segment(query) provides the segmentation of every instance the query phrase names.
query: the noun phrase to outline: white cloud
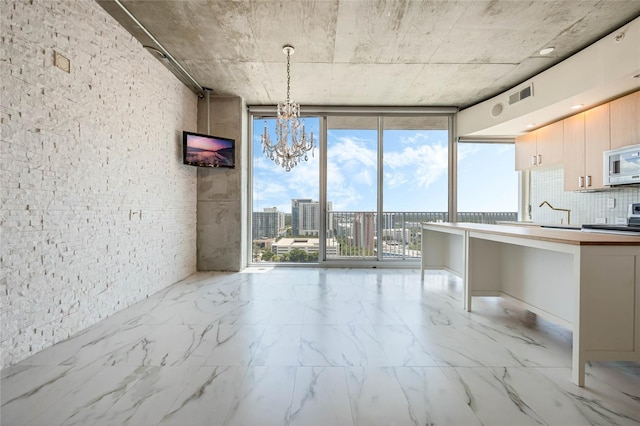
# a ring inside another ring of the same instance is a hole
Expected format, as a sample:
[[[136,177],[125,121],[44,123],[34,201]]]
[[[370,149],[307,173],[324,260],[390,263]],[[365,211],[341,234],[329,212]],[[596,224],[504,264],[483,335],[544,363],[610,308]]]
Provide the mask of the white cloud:
[[[471,157],[480,150],[480,147],[476,144],[462,143],[457,144],[458,150],[457,154],[458,158],[458,161],[462,161],[466,159]]]
[[[341,211],[361,210],[360,206],[363,199],[368,198],[362,191],[375,190],[377,158],[375,141],[352,137],[339,137],[330,142],[327,151],[327,181],[328,201],[332,201],[334,210]]]
[[[448,165],[448,147],[439,143],[432,145],[424,145],[416,147],[405,147],[401,152],[390,152],[385,154],[384,160],[385,181],[390,188],[408,184],[409,180],[407,174],[411,175],[410,181],[419,187],[426,189],[433,183],[443,176],[446,176]]]
[[[254,169],[254,171],[264,170],[265,171],[271,171],[271,169],[274,164],[271,160],[266,158],[263,156],[257,157],[259,156],[255,156],[254,159],[253,165]]]
[[[396,171],[393,173],[387,173],[389,172],[384,173],[384,181],[387,186],[391,188],[396,187],[403,186],[409,183],[409,178],[401,171]]]
[[[307,161],[302,160],[289,172],[284,171],[283,179],[292,195],[291,198],[309,198],[318,199],[319,189],[319,155],[317,149],[313,157],[309,152]]]
[[[404,145],[409,145],[424,144],[429,142],[430,138],[429,133],[422,132],[418,132],[410,136],[404,136],[400,138],[400,143]]]
[[[377,164],[376,147],[373,142],[351,137],[342,137],[336,142],[331,142],[328,147],[327,154],[329,161],[334,161],[342,166],[353,167],[363,167],[375,169]],[[372,148],[366,147],[368,145],[374,146]]]
[[[345,178],[340,167],[334,162],[329,162],[327,165],[327,200],[333,202],[333,209],[336,211],[353,211],[363,197],[361,193],[351,184],[351,180]]]
[[[372,176],[372,171],[368,169],[359,169],[353,177],[353,181],[366,186],[371,188],[374,184],[374,176]]]
[[[266,180],[266,179],[256,176],[253,183],[253,196],[254,200],[265,201],[286,197],[288,192],[286,187],[280,183],[271,179]]]

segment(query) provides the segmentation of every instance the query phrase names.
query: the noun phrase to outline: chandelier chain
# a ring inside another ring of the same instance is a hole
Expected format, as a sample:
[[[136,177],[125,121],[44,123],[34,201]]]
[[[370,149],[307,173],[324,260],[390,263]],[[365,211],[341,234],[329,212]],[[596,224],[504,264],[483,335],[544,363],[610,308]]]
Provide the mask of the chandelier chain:
[[[290,51],[287,51],[287,88],[286,103],[289,104],[290,102],[290,54],[291,56]]]

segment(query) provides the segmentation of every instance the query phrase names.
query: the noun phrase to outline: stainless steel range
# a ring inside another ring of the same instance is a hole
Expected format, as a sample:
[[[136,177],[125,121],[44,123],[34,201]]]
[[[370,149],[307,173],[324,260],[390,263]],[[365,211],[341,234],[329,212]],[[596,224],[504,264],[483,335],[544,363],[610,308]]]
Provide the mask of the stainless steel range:
[[[633,203],[629,205],[626,225],[588,224],[582,225],[582,231],[587,232],[595,232],[614,233],[628,235],[635,235],[640,236],[640,203]]]

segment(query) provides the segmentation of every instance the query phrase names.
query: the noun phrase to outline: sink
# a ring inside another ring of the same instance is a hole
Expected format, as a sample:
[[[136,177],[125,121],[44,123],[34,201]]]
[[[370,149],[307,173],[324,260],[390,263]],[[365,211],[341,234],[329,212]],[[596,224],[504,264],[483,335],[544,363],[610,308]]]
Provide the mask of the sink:
[[[541,225],[541,228],[545,228],[558,229],[566,230],[581,231],[581,226],[575,225],[562,225],[558,224],[560,225]]]

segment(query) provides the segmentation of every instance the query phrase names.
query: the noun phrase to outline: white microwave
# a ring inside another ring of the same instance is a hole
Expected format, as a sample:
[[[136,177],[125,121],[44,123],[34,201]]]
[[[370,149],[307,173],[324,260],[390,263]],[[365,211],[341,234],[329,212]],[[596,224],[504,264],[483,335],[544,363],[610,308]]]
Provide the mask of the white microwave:
[[[603,185],[610,186],[634,184],[640,184],[640,145],[634,145],[603,152]]]

